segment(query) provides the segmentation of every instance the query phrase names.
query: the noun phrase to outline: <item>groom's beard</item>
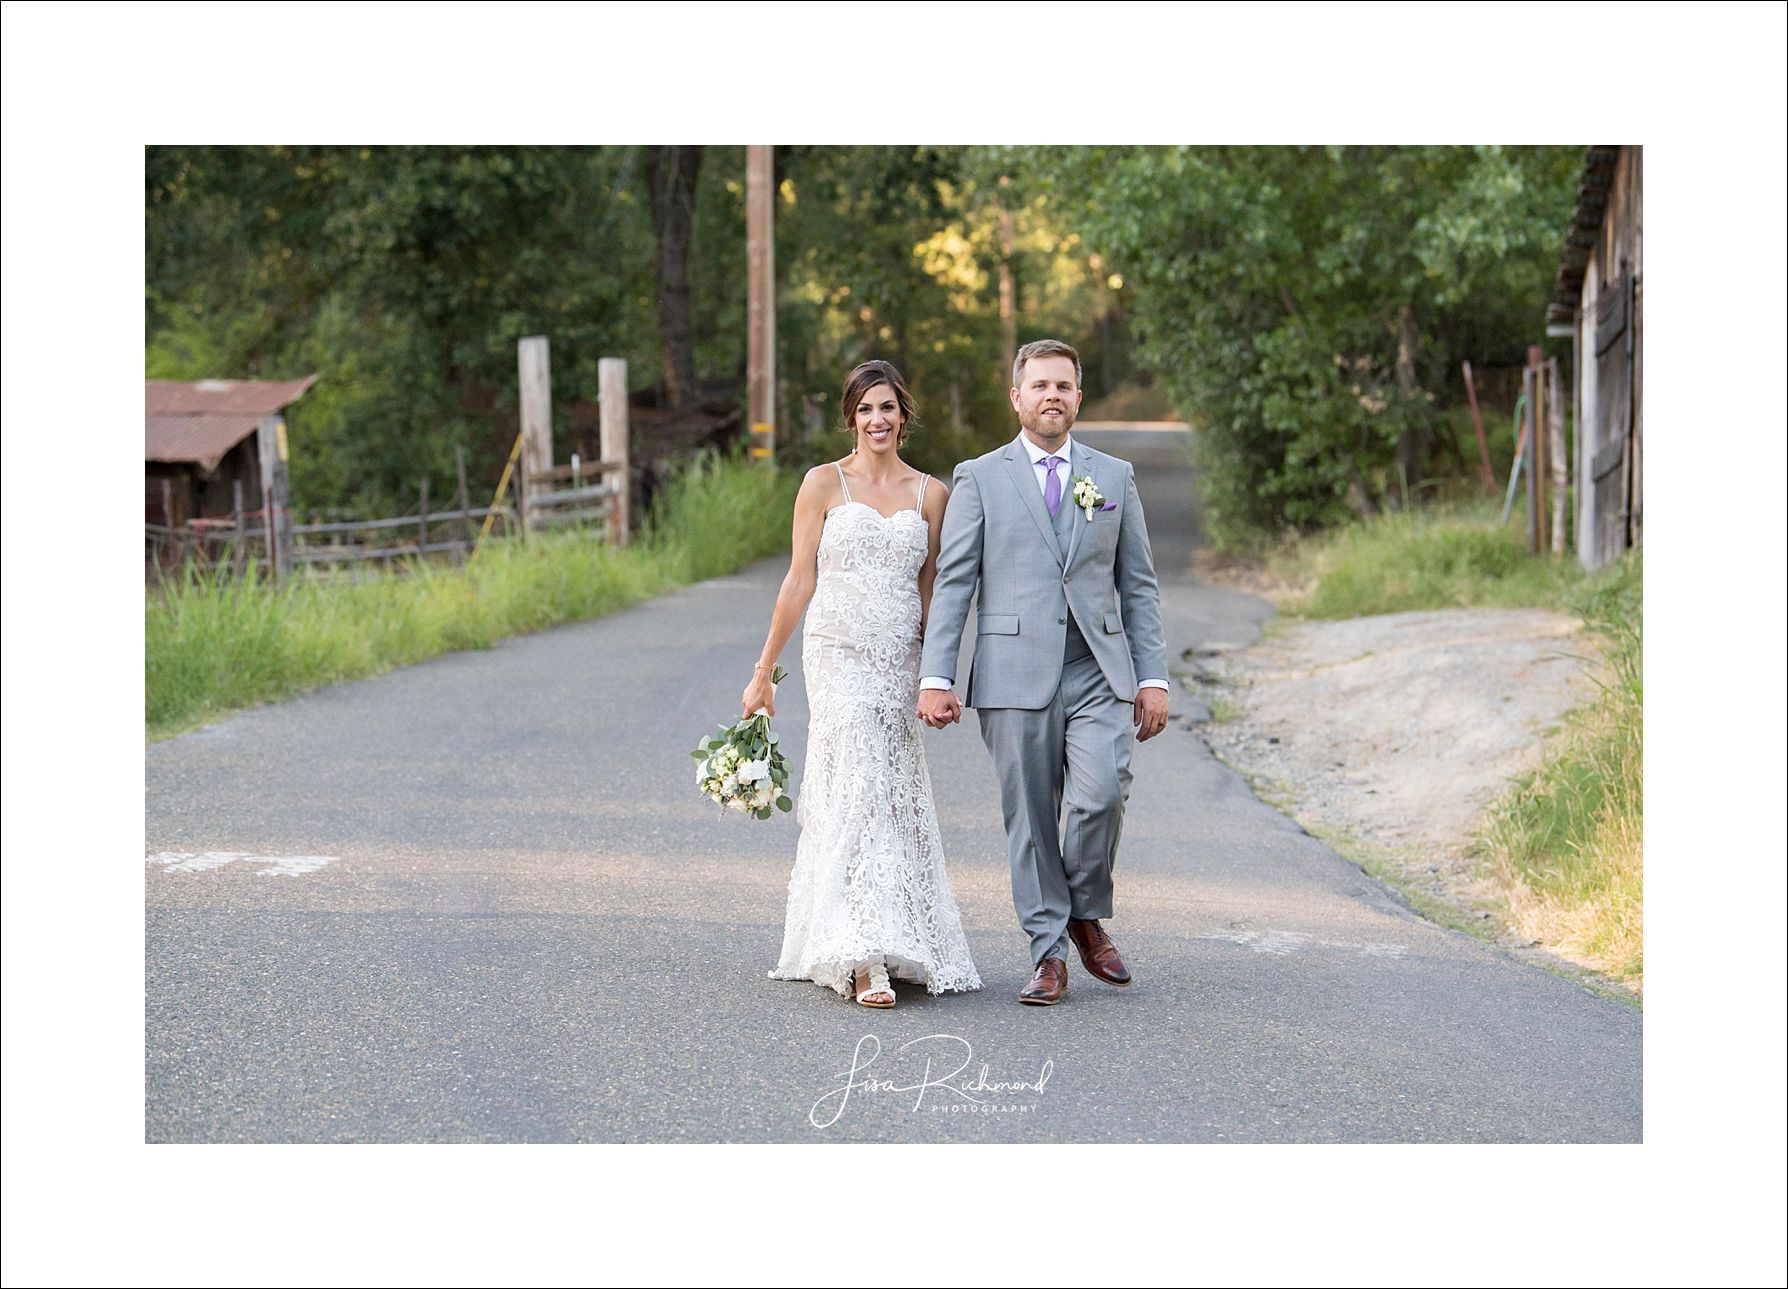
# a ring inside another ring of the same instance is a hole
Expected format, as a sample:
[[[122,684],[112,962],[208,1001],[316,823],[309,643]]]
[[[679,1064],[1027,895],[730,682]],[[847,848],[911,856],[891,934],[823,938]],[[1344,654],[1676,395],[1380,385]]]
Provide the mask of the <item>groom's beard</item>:
[[[1020,416],[1021,427],[1047,447],[1059,446],[1065,440],[1074,421],[1073,409],[1064,409],[1059,418],[1046,418],[1040,410],[1028,413],[1021,411]]]

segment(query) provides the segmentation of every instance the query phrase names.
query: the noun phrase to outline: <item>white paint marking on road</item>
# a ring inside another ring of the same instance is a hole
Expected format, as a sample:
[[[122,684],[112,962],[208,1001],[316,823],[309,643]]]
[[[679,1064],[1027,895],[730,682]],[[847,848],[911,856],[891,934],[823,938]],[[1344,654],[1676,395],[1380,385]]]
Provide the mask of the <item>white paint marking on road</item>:
[[[262,865],[259,875],[294,876],[312,872],[336,861],[336,856],[267,856],[238,852],[159,852],[146,856],[146,863],[160,864],[165,872],[202,872],[236,862]]]
[[[1408,956],[1403,946],[1378,942],[1340,942],[1321,940],[1306,933],[1272,929],[1263,932],[1222,928],[1194,936],[1198,939],[1221,941],[1248,948],[1251,952],[1287,956],[1310,946],[1351,950],[1368,957],[1401,958]]]
[[[1300,950],[1313,941],[1314,937],[1304,933],[1278,930],[1268,930],[1258,939],[1249,945],[1251,952],[1268,953],[1280,956],[1287,956]]]
[[[1400,958],[1407,956],[1407,950],[1401,946],[1381,943],[1369,943],[1364,945],[1361,951],[1365,956]]]
[[[1279,956],[1288,955],[1302,948],[1314,939],[1309,934],[1278,930],[1269,930],[1263,933],[1249,930],[1222,929],[1199,935],[1195,938],[1222,941],[1249,948],[1251,952],[1273,954]]]

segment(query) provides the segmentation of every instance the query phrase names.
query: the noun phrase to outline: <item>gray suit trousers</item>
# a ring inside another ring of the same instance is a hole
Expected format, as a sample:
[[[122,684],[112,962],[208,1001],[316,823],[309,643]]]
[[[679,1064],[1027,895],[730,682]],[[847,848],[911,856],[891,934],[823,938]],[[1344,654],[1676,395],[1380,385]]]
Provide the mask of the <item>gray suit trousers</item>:
[[[981,731],[999,778],[1015,911],[1030,940],[1033,965],[1048,956],[1068,956],[1067,919],[1104,919],[1112,916],[1112,871],[1131,783],[1130,759],[1134,746],[1133,704],[1118,698],[1078,631],[1070,628],[1060,684],[1051,702],[1042,709],[977,707]]]

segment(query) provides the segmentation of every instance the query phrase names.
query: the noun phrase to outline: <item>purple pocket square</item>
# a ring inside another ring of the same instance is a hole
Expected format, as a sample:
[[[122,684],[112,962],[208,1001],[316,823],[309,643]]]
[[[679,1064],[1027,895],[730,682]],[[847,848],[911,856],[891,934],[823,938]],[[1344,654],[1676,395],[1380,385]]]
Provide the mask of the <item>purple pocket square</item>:
[[[1113,510],[1117,508],[1117,503],[1114,501],[1106,501],[1100,508],[1101,512]]]

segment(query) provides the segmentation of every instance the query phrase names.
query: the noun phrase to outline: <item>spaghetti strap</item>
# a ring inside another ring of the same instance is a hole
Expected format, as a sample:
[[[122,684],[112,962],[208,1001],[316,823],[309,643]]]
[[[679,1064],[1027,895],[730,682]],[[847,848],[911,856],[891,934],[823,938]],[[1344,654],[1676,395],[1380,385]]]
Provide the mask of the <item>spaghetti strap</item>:
[[[852,500],[845,477],[844,473],[840,464],[835,461],[834,465],[839,477],[844,496],[845,502],[848,503]]]
[[[919,486],[917,510],[923,515],[924,497],[926,486],[929,480],[929,475],[921,472],[921,482]]]

